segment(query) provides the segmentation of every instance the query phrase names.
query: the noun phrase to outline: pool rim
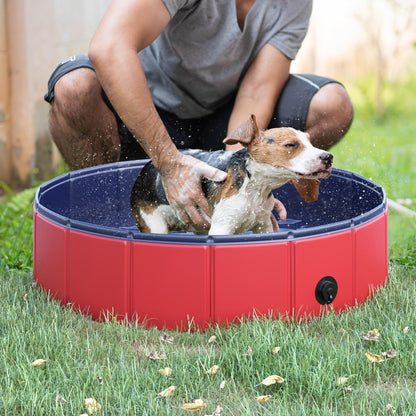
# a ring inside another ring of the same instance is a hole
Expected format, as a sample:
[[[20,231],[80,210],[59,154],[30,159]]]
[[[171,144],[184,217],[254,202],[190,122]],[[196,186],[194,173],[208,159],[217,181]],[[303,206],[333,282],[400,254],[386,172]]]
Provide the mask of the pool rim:
[[[336,168],[332,170],[332,176],[353,180],[366,187],[382,195],[382,202],[373,208],[355,217],[331,223],[299,229],[281,231],[277,232],[256,234],[248,233],[236,235],[222,235],[204,236],[187,233],[157,234],[144,233],[127,229],[104,226],[68,218],[42,205],[41,199],[44,194],[55,187],[74,179],[103,172],[143,167],[149,160],[144,158],[136,161],[118,162],[92,167],[69,172],[56,177],[46,182],[39,187],[36,193],[34,203],[34,211],[51,222],[67,229],[97,236],[136,242],[142,242],[171,244],[204,245],[233,244],[283,242],[315,237],[346,231],[369,222],[383,214],[387,209],[387,198],[383,187],[370,179],[353,172]]]

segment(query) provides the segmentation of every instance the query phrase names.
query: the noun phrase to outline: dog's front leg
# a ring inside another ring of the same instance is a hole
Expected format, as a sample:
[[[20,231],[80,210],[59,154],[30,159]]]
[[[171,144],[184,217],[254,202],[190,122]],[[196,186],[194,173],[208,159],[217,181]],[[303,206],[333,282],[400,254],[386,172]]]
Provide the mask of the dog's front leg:
[[[247,199],[240,195],[234,195],[234,196],[220,201],[215,207],[211,219],[211,226],[209,231],[209,235],[226,235],[243,233],[250,228],[245,225],[251,223],[253,214],[248,207],[249,205]]]
[[[240,220],[236,216],[231,214],[232,215],[227,215],[217,216],[213,215],[211,221],[211,225],[208,235],[229,235],[242,233],[247,230],[242,230],[242,225]]]
[[[270,195],[258,209],[257,218],[252,228],[253,233],[268,233],[276,231],[279,231],[279,227],[277,221],[273,215],[272,210],[281,206],[275,202],[277,201],[271,193]],[[284,208],[283,204],[280,205],[283,207],[283,211],[280,207],[280,211],[285,215],[286,212]]]
[[[272,221],[270,215],[266,218],[263,219],[265,220],[260,221],[253,227],[252,228],[253,233],[270,233],[274,231],[274,229]]]

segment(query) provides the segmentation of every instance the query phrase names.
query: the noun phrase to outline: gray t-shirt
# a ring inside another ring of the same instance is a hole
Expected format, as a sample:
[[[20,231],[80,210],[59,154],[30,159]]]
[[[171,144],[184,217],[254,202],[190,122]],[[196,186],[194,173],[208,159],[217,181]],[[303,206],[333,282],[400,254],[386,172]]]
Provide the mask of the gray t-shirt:
[[[149,46],[139,53],[155,104],[162,109],[174,113],[181,118],[195,118],[208,115],[223,104],[237,89],[242,76],[260,49],[267,43],[273,45],[290,59],[294,59],[306,34],[312,7],[312,0],[256,0],[246,17],[243,31],[238,27],[235,0],[163,0],[171,16],[171,20],[159,37]]]

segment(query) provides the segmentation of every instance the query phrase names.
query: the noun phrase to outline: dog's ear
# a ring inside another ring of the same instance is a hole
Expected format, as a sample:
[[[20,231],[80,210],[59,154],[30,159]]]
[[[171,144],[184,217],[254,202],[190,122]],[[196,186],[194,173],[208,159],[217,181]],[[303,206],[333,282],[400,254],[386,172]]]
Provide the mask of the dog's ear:
[[[302,200],[306,202],[312,202],[317,200],[319,196],[319,189],[320,181],[316,179],[304,179],[300,179],[289,182],[294,186]]]
[[[253,113],[248,120],[243,123],[235,130],[228,136],[223,140],[223,143],[231,145],[239,143],[246,147],[255,141],[259,139],[260,133],[259,129],[257,125],[256,118]]]

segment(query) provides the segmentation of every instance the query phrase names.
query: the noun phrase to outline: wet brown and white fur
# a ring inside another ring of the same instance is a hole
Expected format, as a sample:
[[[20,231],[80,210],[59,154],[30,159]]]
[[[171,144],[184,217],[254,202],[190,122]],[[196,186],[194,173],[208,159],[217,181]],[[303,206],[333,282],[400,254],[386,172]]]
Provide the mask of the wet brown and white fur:
[[[187,150],[183,152],[217,168],[228,172],[226,181],[218,182],[203,179],[202,187],[209,204],[211,223],[210,230],[197,230],[198,233],[215,235],[222,234],[238,234],[251,230],[255,233],[274,231],[271,216],[274,205],[274,199],[272,191],[290,181],[295,186],[303,200],[308,202],[318,199],[320,178],[329,178],[331,173],[333,157],[330,153],[316,148],[311,144],[308,134],[291,128],[276,128],[264,131],[259,131],[254,114],[249,119],[223,141],[227,144],[241,143],[245,148],[238,151],[219,151]],[[149,233],[169,233],[173,231],[195,231],[195,227],[184,223],[174,208],[169,205],[165,194],[160,175],[150,161],[142,170],[133,187],[131,195],[131,206],[133,217],[140,231]]]

